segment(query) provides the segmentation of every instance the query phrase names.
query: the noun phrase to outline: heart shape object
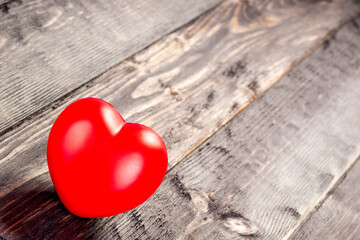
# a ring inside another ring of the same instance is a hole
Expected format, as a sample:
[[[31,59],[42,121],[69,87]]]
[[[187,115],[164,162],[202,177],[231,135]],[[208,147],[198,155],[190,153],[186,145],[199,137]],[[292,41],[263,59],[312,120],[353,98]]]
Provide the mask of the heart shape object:
[[[61,200],[67,209],[75,215],[88,218],[105,217],[121,213],[136,207],[148,199],[160,185],[166,173],[168,161],[166,147],[160,136],[150,128],[143,125],[132,123],[127,123],[112,105],[100,99],[92,98],[83,98],[67,106],[56,120],[50,132],[47,148],[47,157],[49,170],[52,181]]]

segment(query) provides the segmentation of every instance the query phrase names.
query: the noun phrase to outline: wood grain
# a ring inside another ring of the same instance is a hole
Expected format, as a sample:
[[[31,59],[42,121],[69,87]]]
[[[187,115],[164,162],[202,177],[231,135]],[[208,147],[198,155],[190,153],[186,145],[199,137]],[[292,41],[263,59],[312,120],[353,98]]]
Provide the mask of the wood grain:
[[[305,2],[294,3],[285,1],[266,3],[227,1],[190,24],[163,39],[64,98],[15,129],[6,133],[0,140],[0,219],[0,234],[10,239],[27,237],[38,238],[67,238],[71,239],[85,236],[106,223],[107,219],[83,219],[77,218],[68,213],[61,204],[54,191],[48,174],[46,162],[46,141],[51,126],[55,119],[68,103],[79,98],[89,96],[104,98],[115,106],[128,121],[140,122],[154,128],[164,139],[168,149],[170,169],[238,112],[275,82],[292,66],[322,41],[328,32],[359,11],[360,6],[350,1],[340,1],[309,3]],[[135,220],[125,220],[136,225]],[[174,184],[180,186],[175,179]]]
[[[112,218],[109,223],[100,228],[90,239],[286,239],[326,197],[331,189],[336,185],[360,155],[359,125],[360,119],[359,95],[360,53],[359,30],[350,23],[345,26],[334,38],[296,67],[262,96],[241,112],[233,119],[171,170],[157,193],[148,201],[136,209]],[[358,225],[351,226],[354,235],[358,230],[359,217],[355,213],[351,215],[351,207],[358,211],[358,203],[351,204],[347,203],[348,198],[341,198],[342,205],[338,208],[346,210],[345,216],[352,216],[332,232],[341,229],[344,233],[347,224],[351,221]],[[351,188],[356,182],[354,177],[348,188],[342,189],[343,193],[349,191],[353,197],[358,196],[358,186],[354,192]],[[316,221],[309,223],[310,229],[332,226],[319,225]],[[314,239],[311,232],[302,239]],[[328,207],[336,205],[336,201]]]
[[[338,239],[347,240],[354,240],[359,239],[360,233],[360,200],[359,202],[360,190],[359,180],[360,174],[360,163],[358,159],[354,168],[341,179],[341,183],[335,189],[329,193],[329,196],[326,200],[306,223],[302,225],[300,229],[295,232],[291,239],[323,239],[334,240]]]
[[[0,4],[0,133],[8,128],[37,111],[106,71],[121,61],[188,22],[215,5],[220,0],[206,0],[174,1],[170,2],[161,0],[145,1],[138,0],[114,1],[107,0],[97,1],[88,0],[74,1],[30,1],[12,0]]]

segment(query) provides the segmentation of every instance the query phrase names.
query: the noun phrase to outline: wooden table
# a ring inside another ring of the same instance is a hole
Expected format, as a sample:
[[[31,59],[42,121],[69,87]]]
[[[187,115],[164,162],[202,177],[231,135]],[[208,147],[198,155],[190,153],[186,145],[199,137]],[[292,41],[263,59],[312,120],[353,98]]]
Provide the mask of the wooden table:
[[[360,88],[360,3],[354,0],[308,1],[279,0],[273,1],[192,0],[184,1],[112,1],[0,0],[0,239],[360,239]],[[59,113],[71,102],[88,96],[101,98],[109,102],[130,122],[138,122],[154,128],[166,142],[169,158],[168,171],[162,185],[150,199],[135,209],[116,216],[98,219],[83,219],[70,214],[60,202],[51,182],[46,161],[46,147],[49,131]]]

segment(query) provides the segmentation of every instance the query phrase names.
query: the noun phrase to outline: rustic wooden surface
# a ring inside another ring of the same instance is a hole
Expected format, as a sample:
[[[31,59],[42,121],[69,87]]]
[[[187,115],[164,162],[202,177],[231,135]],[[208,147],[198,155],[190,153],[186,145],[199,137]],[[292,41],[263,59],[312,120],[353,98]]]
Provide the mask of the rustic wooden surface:
[[[170,4],[163,0],[144,1],[140,0],[113,1],[109,0],[93,1],[88,0],[74,1],[57,0],[45,1],[29,1],[13,0],[0,4],[0,132],[8,128],[42,108],[101,74],[131,55],[158,39],[181,26],[216,4],[221,0],[200,0],[174,1]]]
[[[25,238],[78,238],[90,236],[94,238],[107,236],[129,238],[161,237],[202,237],[212,226],[220,229],[216,236],[240,237],[227,230],[238,223],[242,230],[253,236],[275,238],[294,231],[304,219],[308,217],[315,202],[321,201],[322,197],[348,167],[352,159],[348,156],[353,149],[339,152],[349,157],[333,166],[335,173],[326,168],[316,179],[315,184],[321,185],[317,190],[307,193],[307,202],[297,202],[296,194],[311,186],[307,177],[302,187],[289,192],[294,194],[291,200],[278,198],[289,204],[283,214],[279,213],[274,220],[256,215],[260,210],[271,211],[269,203],[261,203],[259,208],[248,209],[241,201],[238,209],[235,203],[240,198],[236,191],[238,182],[250,177],[255,179],[247,182],[253,204],[262,199],[261,190],[266,186],[264,193],[271,195],[271,189],[283,193],[282,185],[273,185],[281,181],[269,167],[275,168],[277,163],[284,168],[293,168],[292,174],[299,167],[299,179],[302,165],[319,167],[308,158],[302,163],[285,165],[271,154],[279,154],[270,148],[278,149],[283,159],[286,155],[282,146],[284,139],[280,137],[273,143],[270,132],[283,133],[289,138],[304,137],[287,143],[302,155],[300,146],[306,149],[307,134],[321,137],[323,125],[318,122],[324,118],[337,116],[323,110],[323,106],[339,108],[333,114],[342,114],[342,104],[327,95],[342,95],[348,87],[354,96],[355,87],[351,81],[355,70],[341,65],[342,71],[351,74],[348,78],[349,86],[344,86],[336,92],[326,89],[325,103],[313,109],[315,116],[307,116],[305,111],[311,104],[293,103],[288,112],[277,109],[278,114],[295,114],[289,118],[298,119],[293,130],[290,125],[283,130],[273,129],[265,121],[255,120],[255,110],[249,110],[254,116],[247,124],[262,125],[265,135],[250,133],[265,142],[256,144],[271,149],[256,149],[254,156],[260,159],[258,164],[249,157],[244,166],[232,159],[222,165],[231,164],[245,171],[237,181],[233,175],[229,190],[234,196],[227,200],[219,197],[225,194],[217,189],[214,206],[223,206],[220,210],[205,211],[208,207],[202,208],[203,201],[213,199],[210,192],[205,191],[210,185],[203,186],[197,182],[209,175],[205,175],[197,180],[187,176],[183,166],[198,159],[199,148],[171,171],[157,194],[147,203],[133,211],[108,219],[83,219],[71,216],[59,201],[48,176],[46,162],[46,141],[51,125],[62,109],[73,100],[86,96],[100,97],[112,103],[128,120],[147,124],[159,132],[167,144],[170,160],[169,169],[175,166],[190,152],[221,127],[250,102],[266,90],[294,65],[305,57],[325,39],[323,49],[332,52],[334,47],[339,46],[339,36],[330,41],[335,32],[330,30],[336,28],[359,11],[359,5],[352,1],[312,2],[290,2],[285,1],[266,3],[225,1],[223,4],[129,59],[38,113],[33,117],[0,137],[0,227],[0,234],[10,239]],[[354,35],[347,38],[349,50],[342,47],[342,58],[356,66],[358,62],[351,57],[356,51],[356,22],[352,21],[340,32]],[[214,158],[202,160],[201,164],[212,168],[209,180],[215,186],[225,186],[219,171],[222,157],[217,157],[214,153]],[[303,101],[301,96],[296,97],[302,88],[310,92],[307,96],[311,99],[318,93],[311,88],[320,84],[311,79],[296,89],[293,82],[289,91],[297,101]],[[340,68],[326,68],[319,60],[308,67],[309,76],[331,73],[334,79],[340,79],[336,73]],[[243,151],[243,146],[235,142],[243,139],[241,134],[228,149],[207,147],[205,153],[229,151]],[[272,186],[263,185],[259,194],[254,190],[265,177],[275,178]],[[303,70],[293,70],[298,81],[302,81]],[[224,141],[215,135],[208,141],[217,143]],[[292,102],[283,95],[276,103]],[[262,108],[262,113],[271,116],[267,106]],[[191,184],[195,184],[195,192],[186,191]],[[222,128],[218,135],[225,137],[224,132],[231,128]],[[168,211],[156,212],[162,204]],[[350,115],[345,115],[342,124],[346,124]],[[173,226],[170,215],[178,219]],[[327,144],[338,144],[339,139],[335,139]],[[251,155],[246,149],[242,153],[245,157]],[[314,122],[314,132],[307,124]],[[315,72],[319,66],[326,72]],[[325,60],[333,58],[330,52]],[[229,206],[230,215],[224,210]],[[310,179],[317,173],[309,173]],[[240,212],[246,218],[238,218]],[[203,215],[210,221],[201,220]],[[301,108],[296,113],[295,105]],[[249,145],[256,140],[250,138]],[[185,235],[178,235],[184,229]],[[228,206],[222,202],[231,202]]]
[[[349,173],[344,175],[339,185],[332,191],[328,193],[328,197],[324,203],[316,212],[294,235],[292,239],[333,239],[352,240],[356,240],[360,238],[360,202],[359,198],[360,194],[360,186],[359,182],[360,174],[360,163],[358,158],[356,164],[354,167]]]
[[[171,170],[159,190],[150,200],[136,209],[113,218],[93,235],[92,239],[134,238],[145,239],[149,238],[172,239],[249,239],[287,239],[312,213],[355,162],[360,155],[360,130],[358,126],[360,121],[359,95],[360,81],[360,48],[358,20],[348,24],[330,41],[292,70],[259,99],[255,101]],[[321,239],[344,239],[354,233],[345,231],[346,221],[342,224],[344,231],[341,238],[318,238]],[[359,223],[358,216],[349,209],[347,214],[355,224]],[[359,204],[349,205],[344,198],[343,205],[356,208]],[[312,228],[322,227],[313,222]],[[356,197],[358,191],[355,190],[351,196]],[[313,239],[311,234],[303,239]],[[324,222],[324,231],[328,227]]]

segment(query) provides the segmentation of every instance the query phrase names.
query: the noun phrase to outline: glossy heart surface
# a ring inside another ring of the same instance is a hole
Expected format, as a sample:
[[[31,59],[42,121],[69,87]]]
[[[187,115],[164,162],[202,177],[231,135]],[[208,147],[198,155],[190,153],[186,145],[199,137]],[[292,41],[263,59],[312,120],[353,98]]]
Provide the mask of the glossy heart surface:
[[[160,136],[152,129],[143,125],[134,123],[127,123],[112,105],[100,99],[92,98],[83,98],[67,106],[56,120],[50,132],[47,148],[47,158],[50,175],[55,188],[62,202],[69,211],[77,216],[89,218],[106,217],[124,212],[136,207],[148,199],[160,185],[166,173],[168,161],[166,147]]]

